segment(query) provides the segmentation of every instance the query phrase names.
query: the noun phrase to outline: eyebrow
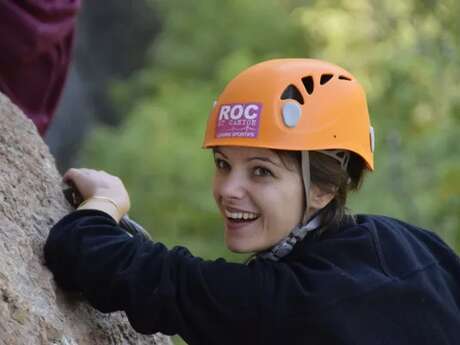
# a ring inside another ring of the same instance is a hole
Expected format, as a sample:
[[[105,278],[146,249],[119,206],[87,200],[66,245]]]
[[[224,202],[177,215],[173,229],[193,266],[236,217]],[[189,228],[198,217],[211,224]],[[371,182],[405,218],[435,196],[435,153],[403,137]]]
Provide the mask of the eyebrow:
[[[278,167],[282,167],[281,166],[269,158],[267,157],[263,157],[255,156],[257,157],[252,157],[246,160],[248,161],[259,160],[270,163]],[[216,148],[215,150],[214,148],[214,153],[218,153],[221,154],[224,158],[228,159],[228,158],[223,152]]]
[[[248,159],[248,161],[257,160],[259,160],[270,163],[278,167],[282,167],[281,166],[270,159],[266,157],[252,157]]]
[[[213,150],[214,154],[217,153],[222,154],[220,155],[224,156],[224,158],[228,159],[228,157],[221,151],[217,148],[214,148]]]

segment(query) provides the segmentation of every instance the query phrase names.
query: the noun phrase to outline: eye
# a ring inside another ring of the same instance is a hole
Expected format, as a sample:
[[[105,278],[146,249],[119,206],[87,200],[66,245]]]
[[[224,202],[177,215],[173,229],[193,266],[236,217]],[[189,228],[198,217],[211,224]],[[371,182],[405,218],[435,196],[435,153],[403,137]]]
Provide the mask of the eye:
[[[216,158],[214,159],[216,167],[219,170],[228,170],[230,169],[230,165],[224,160],[219,158]]]
[[[263,167],[257,167],[255,168],[254,168],[253,172],[255,176],[260,177],[274,176],[272,172],[268,169]]]

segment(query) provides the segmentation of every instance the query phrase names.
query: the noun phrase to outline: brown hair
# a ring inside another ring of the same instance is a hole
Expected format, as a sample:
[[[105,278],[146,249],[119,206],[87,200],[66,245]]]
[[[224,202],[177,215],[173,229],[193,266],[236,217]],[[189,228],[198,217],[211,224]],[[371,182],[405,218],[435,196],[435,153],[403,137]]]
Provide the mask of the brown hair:
[[[346,203],[348,192],[358,190],[363,182],[365,170],[365,163],[363,159],[351,151],[347,171],[343,170],[339,162],[333,158],[321,153],[317,151],[309,151],[311,182],[324,191],[335,195],[329,204],[320,213],[322,227],[319,233],[322,233],[328,229],[336,228],[344,219],[347,213]],[[300,151],[291,151],[275,150],[281,159],[288,170],[290,165],[286,161],[294,159],[300,168],[301,156]]]

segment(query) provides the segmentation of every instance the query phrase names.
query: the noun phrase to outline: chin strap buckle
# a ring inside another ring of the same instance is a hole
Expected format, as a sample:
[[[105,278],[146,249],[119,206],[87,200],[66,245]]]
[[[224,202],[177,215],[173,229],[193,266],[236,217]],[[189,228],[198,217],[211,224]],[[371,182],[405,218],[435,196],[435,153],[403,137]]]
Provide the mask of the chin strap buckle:
[[[307,234],[319,228],[320,224],[320,218],[318,214],[311,219],[308,223],[302,226],[299,226],[293,229],[288,236],[284,238],[269,250],[261,253],[256,256],[258,257],[274,261],[278,261],[282,258],[288,255],[293,250],[295,245],[306,237]]]

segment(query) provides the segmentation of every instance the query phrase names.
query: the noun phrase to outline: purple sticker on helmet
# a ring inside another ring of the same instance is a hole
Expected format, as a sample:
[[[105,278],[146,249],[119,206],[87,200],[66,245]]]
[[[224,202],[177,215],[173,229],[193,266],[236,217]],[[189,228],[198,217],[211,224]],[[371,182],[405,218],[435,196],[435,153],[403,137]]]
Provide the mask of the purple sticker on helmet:
[[[236,137],[251,138],[256,138],[258,135],[262,105],[261,103],[245,103],[243,104],[225,104],[221,105],[217,117],[216,138]]]

